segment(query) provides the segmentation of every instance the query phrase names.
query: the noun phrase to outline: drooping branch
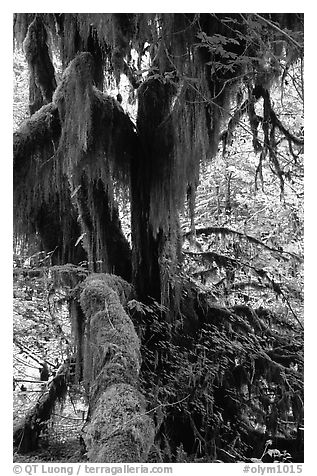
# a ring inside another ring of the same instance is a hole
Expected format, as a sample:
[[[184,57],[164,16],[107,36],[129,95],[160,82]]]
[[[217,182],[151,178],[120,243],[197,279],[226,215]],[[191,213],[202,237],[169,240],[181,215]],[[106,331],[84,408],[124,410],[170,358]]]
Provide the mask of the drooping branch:
[[[26,353],[28,356],[29,357],[41,365],[43,364],[43,360],[38,357],[32,352],[29,350],[27,346],[26,346],[15,337],[13,337],[13,341],[15,345],[19,348],[22,353]],[[52,367],[56,367],[54,364],[46,359],[44,361]]]
[[[284,251],[280,248],[275,248],[271,247],[262,241],[250,235],[225,227],[204,227],[195,229],[196,235],[204,235],[217,234],[233,236],[237,236],[243,238],[245,238],[248,242],[253,243],[262,247],[274,253],[282,254],[286,254],[299,261],[302,262],[302,258],[295,254],[290,252]],[[190,231],[183,234],[184,237],[189,237],[192,231]],[[282,256],[283,259],[287,260],[287,258]]]
[[[248,263],[243,262],[237,259],[233,258],[214,252],[209,251],[207,252],[199,252],[183,250],[184,254],[191,256],[205,259],[208,263],[216,263],[217,266],[221,268],[225,268],[229,270],[232,270],[244,268],[248,268],[255,272],[258,277],[265,280],[270,286],[276,295],[280,296],[284,299],[288,306],[294,318],[302,329],[304,328],[302,323],[294,311],[290,303],[288,298],[282,288],[281,284],[275,281],[269,274],[266,270],[262,268],[258,268]]]
[[[304,145],[304,138],[298,138],[285,128],[281,122],[277,117],[271,103],[270,92],[259,83],[253,90],[253,94],[257,100],[263,97],[263,116],[262,127],[264,135],[264,140],[259,163],[256,175],[262,170],[262,162],[269,153],[269,158],[273,166],[274,170],[280,181],[281,191],[283,194],[284,188],[284,173],[278,159],[278,153],[276,149],[276,140],[275,133],[276,129],[279,129],[289,142],[289,149],[292,156],[294,156],[292,147],[292,143],[300,146]]]
[[[90,270],[97,272],[105,272],[117,274],[128,281],[131,281],[131,250],[122,230],[118,209],[111,196],[110,191],[105,189],[103,182],[99,179],[90,181],[84,172],[81,179],[80,185],[73,199],[79,213],[81,226],[84,234],[83,238],[83,242],[88,254],[88,266]]]
[[[275,144],[272,144],[269,138],[269,130],[276,128],[282,133],[289,142],[290,152],[294,155],[292,148],[292,144],[299,146],[304,146],[304,139],[296,136],[285,127],[277,116],[271,104],[269,91],[265,89],[262,85],[257,84],[254,88],[248,91],[249,96],[236,110],[230,119],[226,130],[221,133],[220,138],[223,143],[223,151],[226,151],[226,146],[230,141],[232,134],[238,125],[240,125],[242,119],[245,114],[248,114],[253,140],[253,146],[255,151],[266,150],[272,152],[275,148]],[[264,102],[264,106],[263,117],[255,113],[254,103],[261,98],[263,98]],[[264,134],[264,142],[262,145],[258,138],[258,127],[261,122]]]
[[[228,123],[227,129],[221,133],[220,138],[222,142],[223,146],[223,154],[225,153],[227,144],[231,142],[233,132],[239,124],[244,114],[246,114],[248,110],[249,106],[249,99],[246,99],[236,110],[230,119]]]

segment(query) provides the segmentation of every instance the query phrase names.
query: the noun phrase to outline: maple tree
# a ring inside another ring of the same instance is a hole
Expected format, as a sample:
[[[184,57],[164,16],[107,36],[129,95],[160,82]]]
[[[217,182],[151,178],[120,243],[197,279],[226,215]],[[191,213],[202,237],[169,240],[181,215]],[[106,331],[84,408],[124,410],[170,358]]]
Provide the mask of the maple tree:
[[[50,263],[51,286],[68,287],[78,378],[83,375],[91,410],[87,440],[89,458],[98,461],[141,457],[167,461],[220,460],[230,461],[261,454],[269,436],[286,449],[294,430],[301,436],[303,398],[302,371],[302,290],[303,60],[303,18],[298,14],[15,14],[16,43],[23,44],[29,73],[29,118],[17,125],[24,114],[20,107],[14,135],[14,203],[16,244],[20,254],[23,243],[37,243]],[[120,341],[111,341],[111,329],[104,330],[107,340],[97,339],[98,355],[89,352],[90,335],[83,328],[106,329],[105,316],[109,307],[103,296],[108,296],[116,312],[117,325],[127,324]],[[127,395],[133,395],[139,406],[137,442],[131,440],[134,424],[124,424]],[[15,432],[15,440],[26,452],[29,448],[22,435],[40,415],[31,413]],[[125,389],[120,400],[121,416],[117,422],[113,412],[115,396],[105,408],[106,395],[119,386]],[[105,411],[120,428],[119,437],[105,428],[98,437],[95,428],[100,427]],[[137,391],[137,375],[130,382],[132,362],[141,368],[138,375],[149,409]],[[44,417],[48,419],[58,394],[51,392]],[[32,430],[32,444],[37,445],[41,427]],[[16,65],[17,82],[26,71]],[[300,436],[294,458],[300,458],[301,440]],[[121,350],[108,352],[108,343]],[[126,355],[125,365],[117,356]],[[136,356],[141,351],[143,365]],[[130,215],[124,208],[129,201]],[[112,379],[115,367],[119,375]],[[154,446],[154,432],[159,443]]]

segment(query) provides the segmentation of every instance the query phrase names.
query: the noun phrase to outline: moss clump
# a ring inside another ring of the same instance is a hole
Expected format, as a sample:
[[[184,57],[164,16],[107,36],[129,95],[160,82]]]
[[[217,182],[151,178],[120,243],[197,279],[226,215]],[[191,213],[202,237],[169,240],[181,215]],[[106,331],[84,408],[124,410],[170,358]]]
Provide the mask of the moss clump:
[[[101,281],[108,286],[117,293],[121,304],[124,306],[131,298],[133,293],[133,289],[131,284],[130,284],[121,277],[114,274],[99,273],[97,274],[92,274],[87,277],[86,283],[96,280]]]
[[[57,105],[62,126],[62,132],[60,140],[60,149],[66,157],[65,171],[70,174],[73,168],[78,162],[82,153],[86,153],[89,143],[89,139],[91,135],[92,102],[93,94],[93,57],[88,53],[80,53],[69,65],[66,69],[63,76],[62,82],[54,93],[53,102]]]
[[[60,157],[64,172],[69,178],[70,182],[74,188],[79,184],[81,175],[84,169],[91,180],[101,178],[106,188],[112,189],[112,178],[128,181],[130,162],[136,142],[136,136],[133,124],[115,99],[103,93],[94,86],[94,58],[90,53],[84,52],[77,55],[70,63],[64,72],[62,81],[54,93],[53,102],[57,106],[62,127],[59,145]]]

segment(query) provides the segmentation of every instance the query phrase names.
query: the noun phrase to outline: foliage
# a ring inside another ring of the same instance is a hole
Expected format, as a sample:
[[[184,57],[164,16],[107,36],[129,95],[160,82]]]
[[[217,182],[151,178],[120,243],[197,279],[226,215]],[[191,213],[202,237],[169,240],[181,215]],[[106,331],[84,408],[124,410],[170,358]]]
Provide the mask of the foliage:
[[[197,458],[201,461],[211,461],[224,457],[224,451],[234,456],[232,462],[262,453],[265,445],[265,436],[280,444],[287,446],[298,423],[302,421],[302,388],[301,375],[303,362],[302,347],[302,333],[273,313],[269,315],[261,308],[254,311],[245,306],[236,306],[224,309],[206,302],[206,296],[203,292],[195,309],[198,321],[196,325],[184,315],[182,320],[169,325],[164,318],[164,311],[156,302],[146,308],[134,303],[130,311],[142,337],[143,346],[142,351],[144,362],[142,369],[143,386],[150,400],[150,404],[161,440],[161,450],[164,461],[175,461],[180,444],[190,458]],[[207,312],[201,311],[207,306]]]
[[[269,302],[271,308],[283,313],[290,319],[302,319],[303,307],[303,153],[302,147],[295,146],[297,150],[296,160],[291,158],[287,139],[280,136],[279,142],[276,148],[283,180],[283,194],[280,196],[281,188],[280,175],[276,173],[270,161],[262,161],[261,166],[261,183],[256,179],[259,168],[259,154],[255,153],[252,146],[252,135],[248,128],[246,120],[242,118],[233,133],[231,139],[224,152],[219,152],[213,163],[205,167],[197,190],[194,227],[184,215],[182,223],[184,234],[185,269],[191,273],[194,279],[204,284],[226,304],[251,304],[255,306],[267,306]],[[277,83],[273,97],[275,108],[289,130],[299,136],[302,125],[303,107],[301,97],[296,94],[293,83],[300,84],[300,65],[296,65],[292,73],[288,72],[288,81],[282,95]],[[262,111],[258,105],[258,115]]]
[[[27,105],[28,101],[27,99],[28,95],[27,87],[26,87],[28,71],[27,71],[25,59],[21,51],[15,51],[14,56],[13,66],[14,76],[14,92],[13,115],[13,129],[16,130],[22,122],[28,115]]]

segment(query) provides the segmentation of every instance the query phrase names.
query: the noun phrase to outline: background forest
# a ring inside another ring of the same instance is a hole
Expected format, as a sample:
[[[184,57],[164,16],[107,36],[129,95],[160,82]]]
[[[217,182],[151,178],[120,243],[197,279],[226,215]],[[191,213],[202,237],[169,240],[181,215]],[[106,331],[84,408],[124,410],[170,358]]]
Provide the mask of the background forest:
[[[303,148],[304,144],[303,17],[297,14],[15,14],[14,19],[14,260],[13,389],[14,409],[14,457],[16,461],[175,462],[303,462]]]

